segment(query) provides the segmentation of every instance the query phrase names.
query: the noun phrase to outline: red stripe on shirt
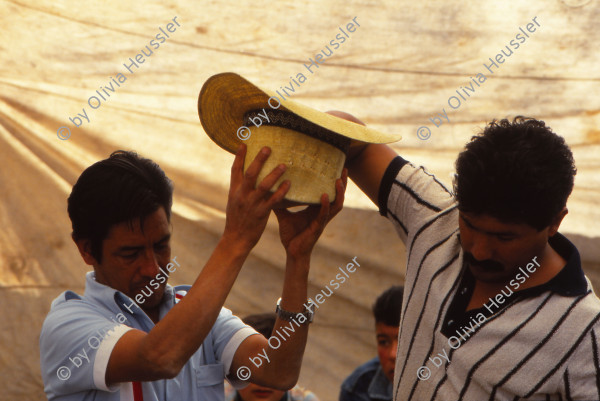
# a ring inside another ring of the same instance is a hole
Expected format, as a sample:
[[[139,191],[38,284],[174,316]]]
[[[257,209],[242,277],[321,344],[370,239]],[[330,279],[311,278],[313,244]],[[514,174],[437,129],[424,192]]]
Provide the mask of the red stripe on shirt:
[[[143,401],[143,394],[142,389],[141,382],[132,382],[133,390],[134,401]]]

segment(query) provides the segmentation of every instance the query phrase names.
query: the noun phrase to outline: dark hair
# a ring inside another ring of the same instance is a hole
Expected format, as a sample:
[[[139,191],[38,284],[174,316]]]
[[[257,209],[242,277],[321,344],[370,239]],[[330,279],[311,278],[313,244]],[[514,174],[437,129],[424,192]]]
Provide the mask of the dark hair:
[[[140,226],[143,230],[143,219],[163,206],[169,222],[171,213],[173,185],[162,169],[152,160],[140,157],[134,152],[118,150],[112,153],[109,158],[98,162],[87,168],[77,180],[68,199],[68,213],[72,223],[74,240],[87,239],[91,240],[91,254],[97,261],[101,263],[102,249],[102,241],[107,237],[109,230],[113,225],[124,222],[129,222],[132,227],[134,219],[139,219]]]
[[[263,313],[259,314],[248,315],[241,320],[248,325],[252,327],[258,332],[268,339],[271,335],[273,331],[276,321],[277,317],[275,313]]]
[[[562,137],[557,135],[540,120],[519,116],[511,122],[506,119],[491,122],[479,136],[474,136],[457,158],[456,165],[456,175],[454,181],[454,190],[459,210],[470,213],[488,215],[502,221],[514,223],[526,223],[539,231],[548,226],[563,208],[573,188],[576,171],[572,153]]]
[[[399,326],[401,314],[402,300],[404,287],[400,286],[392,286],[381,294],[376,300],[372,309],[376,323],[382,323],[388,326]]]

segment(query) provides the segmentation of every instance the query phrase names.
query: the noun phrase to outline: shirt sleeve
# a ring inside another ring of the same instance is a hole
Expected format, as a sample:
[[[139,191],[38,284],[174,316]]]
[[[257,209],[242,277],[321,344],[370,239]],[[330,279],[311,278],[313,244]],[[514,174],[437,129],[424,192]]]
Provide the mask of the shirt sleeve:
[[[259,334],[252,328],[244,323],[228,309],[223,307],[212,329],[214,341],[214,349],[216,360],[223,364],[224,370],[224,374],[235,389],[244,387],[249,383],[239,379],[235,373],[231,374],[229,372],[235,353],[242,342],[248,337],[255,334]]]
[[[455,199],[452,193],[438,180],[423,167],[416,167],[398,155],[389,165],[381,181],[378,199],[380,214],[391,220],[404,243],[406,243],[409,236],[422,226],[424,222],[450,207],[455,206]]]
[[[42,375],[46,394],[50,397],[91,390],[116,391],[119,385],[109,388],[105,382],[105,375],[109,357],[115,345],[122,335],[131,328],[107,317],[95,307],[82,300],[72,299],[67,301],[63,298],[62,302],[53,305],[49,314],[44,322],[40,336],[40,358]]]

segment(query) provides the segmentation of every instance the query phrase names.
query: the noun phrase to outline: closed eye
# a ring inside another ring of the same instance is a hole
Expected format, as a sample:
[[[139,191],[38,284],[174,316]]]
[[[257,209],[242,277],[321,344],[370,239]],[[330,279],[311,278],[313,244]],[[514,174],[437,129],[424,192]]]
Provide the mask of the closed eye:
[[[133,259],[137,258],[139,251],[133,251],[135,252],[126,253],[121,255],[123,258],[130,259],[130,260]]]

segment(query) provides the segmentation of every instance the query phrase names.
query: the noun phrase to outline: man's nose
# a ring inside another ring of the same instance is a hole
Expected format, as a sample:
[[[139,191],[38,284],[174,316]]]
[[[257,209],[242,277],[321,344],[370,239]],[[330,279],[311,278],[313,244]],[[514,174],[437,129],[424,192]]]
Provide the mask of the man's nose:
[[[491,259],[492,253],[491,245],[488,236],[481,234],[474,236],[471,248],[469,251],[477,261],[482,261]]]
[[[140,271],[140,275],[147,277],[152,277],[156,276],[159,272],[160,265],[159,265],[157,256],[153,250],[149,250],[144,252],[144,256],[142,261],[142,265]]]

